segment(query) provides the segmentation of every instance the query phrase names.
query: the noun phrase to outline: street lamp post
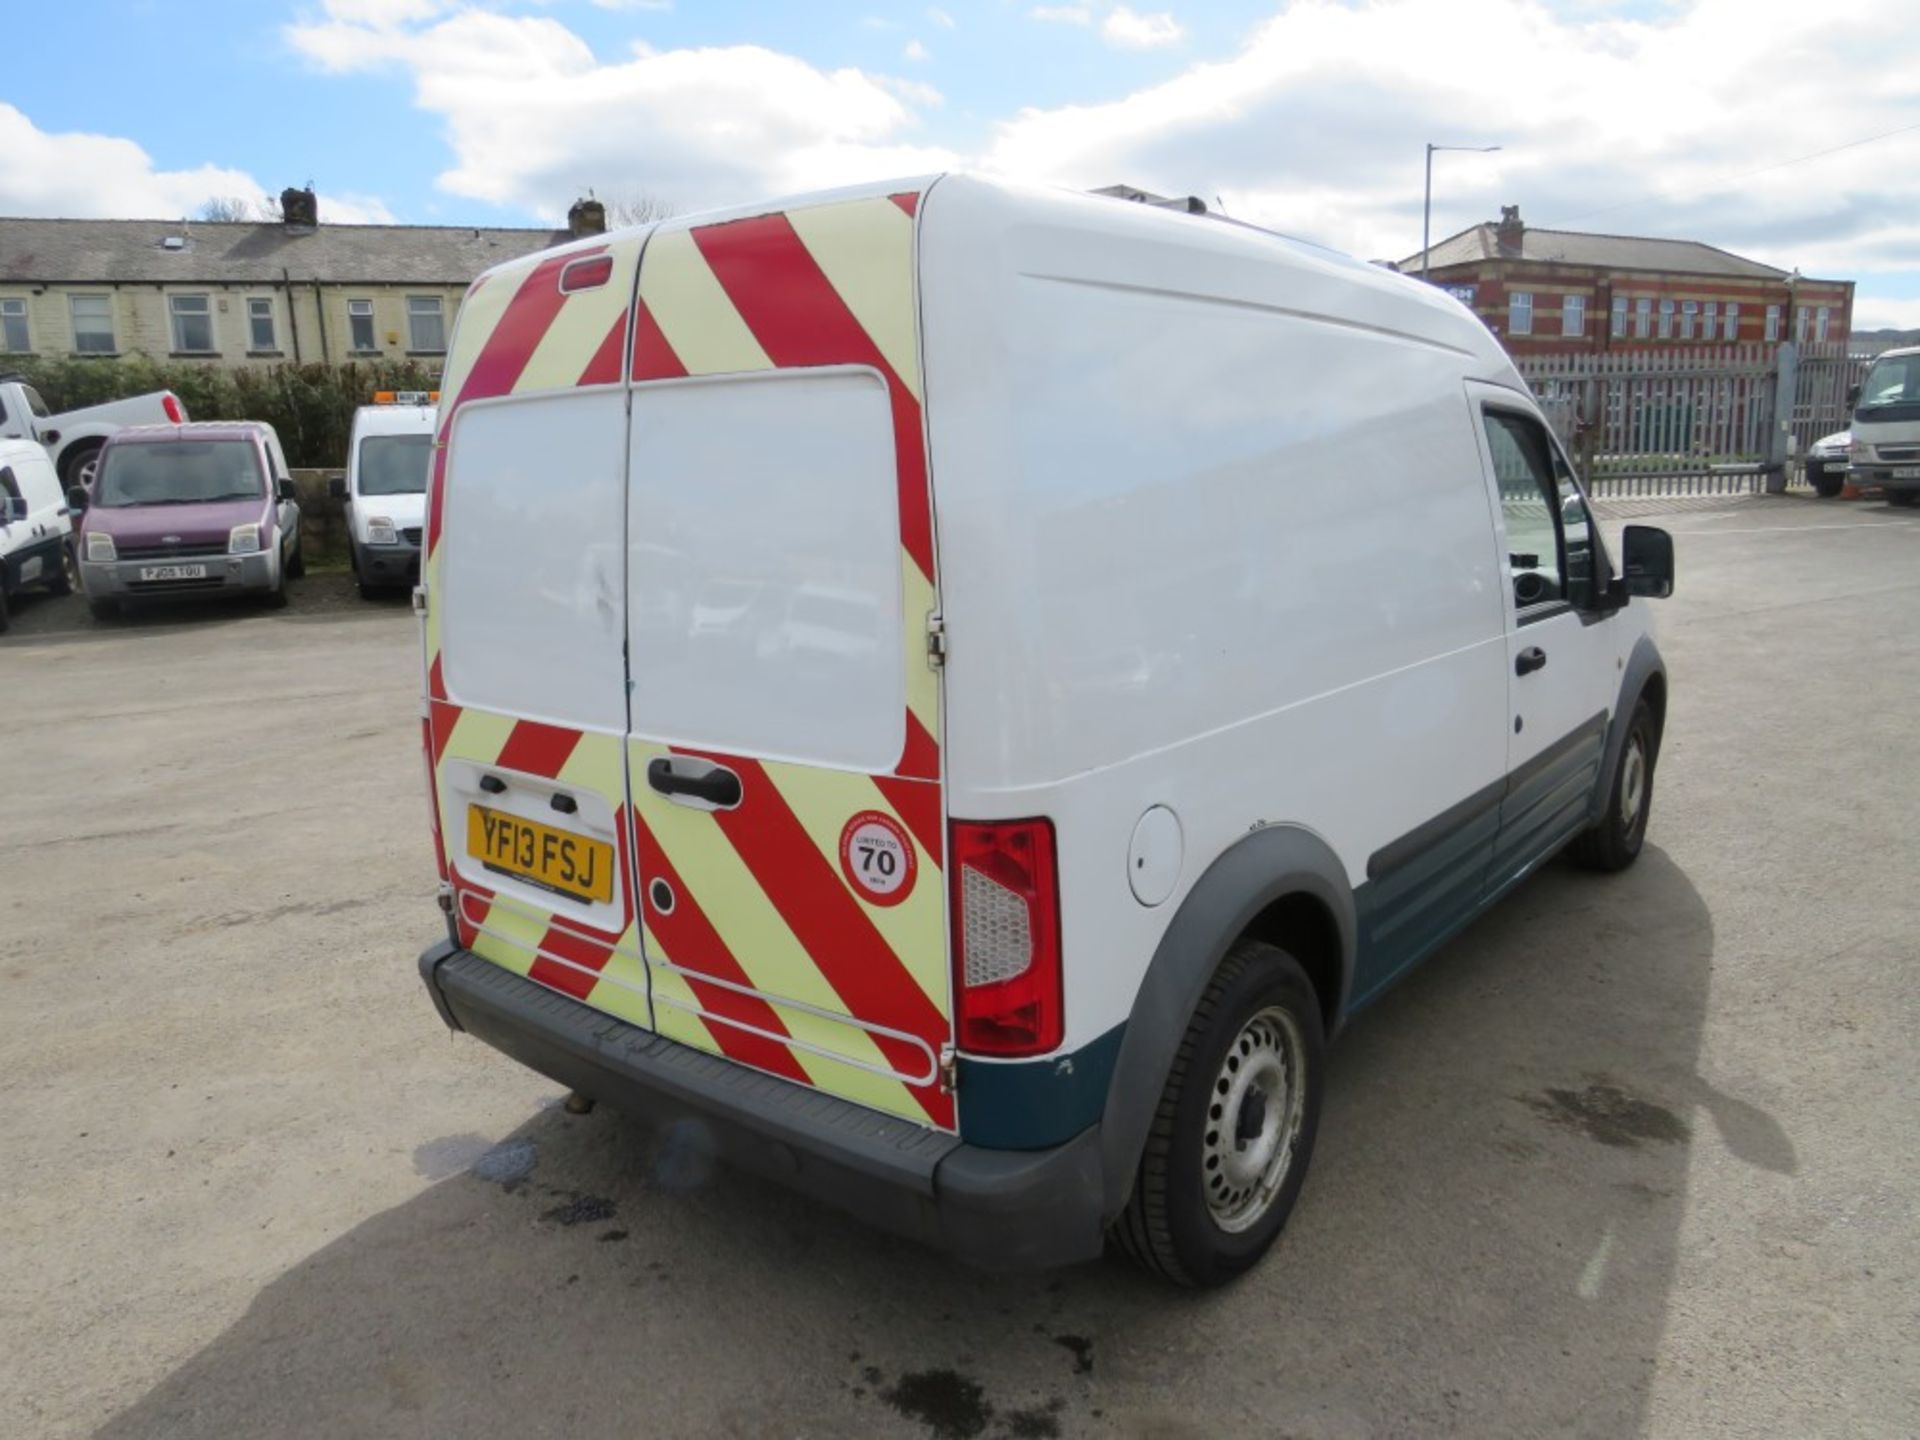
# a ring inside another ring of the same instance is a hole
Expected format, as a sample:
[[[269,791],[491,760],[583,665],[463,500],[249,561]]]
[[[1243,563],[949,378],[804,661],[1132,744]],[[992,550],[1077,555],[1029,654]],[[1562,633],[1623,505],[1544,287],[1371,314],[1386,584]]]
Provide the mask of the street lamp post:
[[[1425,190],[1423,206],[1423,232],[1421,277],[1423,281],[1429,280],[1430,262],[1430,234],[1432,158],[1435,151],[1455,151],[1477,153],[1490,153],[1498,151],[1503,147],[1497,145],[1478,147],[1451,145],[1438,145],[1428,142],[1425,147]]]

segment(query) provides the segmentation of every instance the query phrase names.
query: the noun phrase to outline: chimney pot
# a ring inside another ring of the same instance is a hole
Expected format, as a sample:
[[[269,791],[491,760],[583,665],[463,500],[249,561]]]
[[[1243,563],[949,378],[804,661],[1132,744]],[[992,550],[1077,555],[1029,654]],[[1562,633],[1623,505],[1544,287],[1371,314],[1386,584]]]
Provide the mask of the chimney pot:
[[[295,231],[310,231],[317,228],[317,196],[311,187],[300,188],[288,187],[281,192],[282,223],[287,229]]]
[[[605,205],[590,196],[575,201],[568,211],[568,228],[571,235],[576,239],[605,233],[607,228]]]
[[[1525,227],[1521,219],[1519,206],[1513,205],[1501,207],[1501,216],[1497,229],[1497,241],[1500,256],[1504,258],[1520,258],[1523,250]]]

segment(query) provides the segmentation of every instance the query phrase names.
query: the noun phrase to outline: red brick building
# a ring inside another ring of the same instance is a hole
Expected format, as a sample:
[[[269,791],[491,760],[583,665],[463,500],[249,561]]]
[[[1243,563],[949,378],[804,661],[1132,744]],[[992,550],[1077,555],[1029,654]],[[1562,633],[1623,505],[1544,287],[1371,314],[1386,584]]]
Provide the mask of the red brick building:
[[[1844,342],[1850,337],[1854,282],[1807,279],[1699,242],[1528,228],[1515,207],[1503,207],[1500,222],[1479,224],[1433,245],[1429,279],[1469,305],[1514,354],[1712,345]],[[1394,267],[1416,277],[1422,270],[1417,252]]]

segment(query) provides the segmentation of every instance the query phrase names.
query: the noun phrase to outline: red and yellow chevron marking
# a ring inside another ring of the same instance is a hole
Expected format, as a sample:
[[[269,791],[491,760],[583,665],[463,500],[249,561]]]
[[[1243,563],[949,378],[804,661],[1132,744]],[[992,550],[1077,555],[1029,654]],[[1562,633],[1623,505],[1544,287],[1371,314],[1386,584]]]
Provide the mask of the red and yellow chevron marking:
[[[935,608],[931,506],[922,412],[913,233],[917,193],[810,206],[736,221],[655,232],[646,249],[635,310],[631,375],[635,382],[794,367],[858,364],[871,366],[886,379],[893,412],[901,526],[908,741],[894,773],[905,778],[939,779],[939,689],[924,654],[926,618]]]
[[[643,883],[664,877],[672,889],[673,907],[664,913],[649,893],[643,901],[645,951],[651,963],[656,1026],[664,1035],[923,1123],[952,1127],[952,1097],[941,1090],[938,1059],[949,1039],[944,890],[939,847],[920,838],[923,825],[893,806],[877,777],[801,765],[752,761],[635,741],[628,746],[631,774],[642,775],[653,756],[700,753],[737,771],[744,797],[735,811],[706,812],[677,805],[646,791],[636,791],[634,818]],[[914,840],[918,877],[903,903],[884,906],[865,902],[843,880],[836,857],[846,821],[865,810],[896,817]],[[745,1053],[772,1040],[787,1052],[778,1064]],[[937,809],[937,788],[920,782],[914,788],[929,792]]]
[[[942,1084],[941,1056],[951,1037],[945,927],[938,678],[924,657],[925,622],[937,603],[919,358],[913,232],[917,193],[817,205],[715,225],[660,227],[648,238],[630,313],[638,241],[611,241],[616,273],[604,290],[561,296],[558,273],[580,250],[495,273],[466,297],[442,389],[447,403],[431,482],[425,585],[438,588],[447,436],[460,404],[492,396],[619,381],[623,362],[632,383],[793,367],[870,365],[887,383],[895,430],[907,690],[903,752],[890,773],[871,775],[713,754],[743,779],[744,802],[732,812],[691,810],[636,784],[633,813],[621,808],[621,860],[642,889],[624,883],[625,923],[619,936],[594,931],[461,878],[455,918],[461,942],[504,967],[690,1045],[887,1112],[951,1130],[954,1101]],[[429,738],[436,769],[448,757],[555,777],[621,804],[628,780],[666,747],[451,706],[441,675],[438,618],[428,606]],[[862,897],[842,874],[837,849],[849,819],[866,811],[893,819],[912,840],[917,880],[901,902],[881,905]],[[664,880],[673,902],[662,909],[645,892]],[[464,833],[453,815],[442,813],[442,833]]]
[[[656,1025],[674,1038],[798,1079],[782,1064],[749,1058],[746,1049],[773,1046],[815,1086],[882,1110],[950,1129],[954,1103],[941,1084],[938,1062],[951,1034],[945,934],[938,678],[924,656],[926,619],[936,606],[930,495],[922,413],[914,255],[915,193],[831,203],[722,223],[657,231],[645,251],[634,312],[631,376],[636,383],[769,369],[854,364],[873,367],[886,381],[894,421],[908,695],[903,751],[892,773],[875,776],[708,753],[740,775],[745,798],[735,811],[708,812],[677,806],[636,785],[634,814],[642,876],[671,875],[677,904],[666,916],[643,897],[645,947],[652,966]],[[872,904],[842,877],[837,850],[847,821],[866,810],[895,818],[913,840],[918,879],[903,904]],[[664,746],[635,740],[629,750],[630,774],[639,775]]]

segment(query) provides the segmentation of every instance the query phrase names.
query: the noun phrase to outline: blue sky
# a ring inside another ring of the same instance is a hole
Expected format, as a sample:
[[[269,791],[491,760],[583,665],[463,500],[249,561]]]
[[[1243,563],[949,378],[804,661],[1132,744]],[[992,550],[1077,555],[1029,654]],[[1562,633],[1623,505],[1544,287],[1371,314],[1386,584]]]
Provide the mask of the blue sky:
[[[1920,325],[1920,30],[1899,0],[1425,0],[1103,0],[781,4],[715,0],[72,0],[18,9],[8,23],[19,54],[87,57],[81,65],[11,66],[0,102],[0,213],[176,214],[215,194],[253,197],[312,180],[325,218],[529,224],[552,219],[586,186],[612,199],[648,193],[689,209],[815,185],[963,164],[1078,187],[1120,180],[1222,200],[1231,212],[1374,258],[1417,248],[1421,149],[1426,140],[1503,145],[1497,156],[1442,156],[1436,168],[1436,237],[1520,203],[1528,222],[1697,238],[1812,274],[1859,280],[1858,323]],[[1779,164],[1893,130],[1889,137],[1796,164]]]

